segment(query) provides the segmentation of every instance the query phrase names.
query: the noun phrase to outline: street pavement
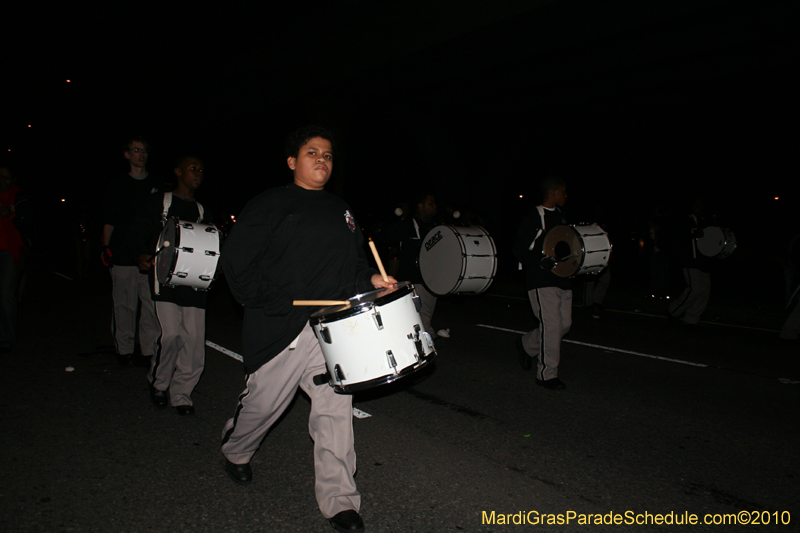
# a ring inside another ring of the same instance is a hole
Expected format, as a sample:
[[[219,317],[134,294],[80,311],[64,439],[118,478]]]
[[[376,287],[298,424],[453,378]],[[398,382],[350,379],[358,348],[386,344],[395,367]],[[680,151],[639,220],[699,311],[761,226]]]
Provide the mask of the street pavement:
[[[692,329],[672,327],[663,315],[663,302],[639,300],[612,287],[601,319],[576,306],[572,331],[564,342],[560,374],[568,390],[552,391],[536,386],[533,373],[520,369],[514,345],[516,333],[533,328],[534,320],[522,286],[515,280],[498,280],[484,295],[440,297],[433,325],[451,330],[451,339],[437,339],[438,358],[427,368],[401,381],[355,394],[355,407],[371,416],[354,419],[358,465],[356,479],[363,498],[361,513],[370,532],[643,531],[800,531],[800,463],[798,459],[800,372],[798,345],[777,340],[780,313],[753,312],[745,322],[709,315],[710,321]],[[312,444],[307,432],[308,402],[301,392],[253,458],[254,482],[239,487],[225,475],[219,447],[222,426],[232,414],[245,380],[241,363],[209,346],[206,351],[206,369],[193,397],[197,415],[179,418],[173,409],[158,409],[150,403],[144,367],[120,367],[110,351],[110,283],[105,276],[77,283],[42,269],[30,279],[21,311],[19,346],[3,358],[1,443],[5,458],[0,491],[0,530],[10,532],[331,532],[314,499]],[[207,322],[207,340],[241,354],[241,311],[221,282],[212,292]],[[654,525],[656,514],[678,522],[687,515],[720,520],[725,514],[770,525]],[[580,520],[611,521],[617,514],[622,524],[580,524]],[[553,524],[536,524],[545,515],[555,515]]]

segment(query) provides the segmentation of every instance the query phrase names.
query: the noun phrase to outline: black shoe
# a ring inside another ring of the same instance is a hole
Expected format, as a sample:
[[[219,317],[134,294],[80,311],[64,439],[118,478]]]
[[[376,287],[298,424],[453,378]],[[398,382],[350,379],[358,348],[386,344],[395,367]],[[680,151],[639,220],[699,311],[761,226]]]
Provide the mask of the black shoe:
[[[194,415],[195,413],[194,407],[190,405],[181,405],[175,407],[177,414],[181,416]]]
[[[151,386],[150,389],[150,398],[154,405],[160,408],[165,408],[168,404],[168,399],[167,392],[158,390]]]
[[[338,513],[333,517],[329,519],[329,522],[334,529],[339,532],[364,532],[364,525],[362,520],[358,513],[354,510],[347,510]]]
[[[551,390],[565,390],[566,386],[558,377],[547,380],[543,380],[537,379],[536,380],[537,385],[544,387]]]
[[[518,336],[515,342],[518,353],[518,357],[519,363],[522,369],[526,371],[530,371],[532,367],[533,359],[524,349],[522,343],[522,336]]]
[[[124,367],[130,367],[135,366],[135,359],[133,354],[119,354],[118,357],[119,364]]]
[[[226,459],[225,470],[226,472],[232,480],[239,484],[247,484],[251,482],[253,477],[252,470],[249,463],[241,464],[235,464]]]

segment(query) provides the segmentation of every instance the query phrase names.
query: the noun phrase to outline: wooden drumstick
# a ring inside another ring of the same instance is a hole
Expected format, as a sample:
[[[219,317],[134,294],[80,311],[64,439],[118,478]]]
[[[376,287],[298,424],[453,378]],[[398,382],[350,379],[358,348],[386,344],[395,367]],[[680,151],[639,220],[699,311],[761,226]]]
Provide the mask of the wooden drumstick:
[[[293,303],[294,306],[332,306],[343,305],[348,304],[348,301],[328,300],[294,300]]]
[[[384,281],[388,283],[388,277],[385,270],[376,248],[375,244],[370,237],[368,243],[372,252],[378,267],[380,273]]]

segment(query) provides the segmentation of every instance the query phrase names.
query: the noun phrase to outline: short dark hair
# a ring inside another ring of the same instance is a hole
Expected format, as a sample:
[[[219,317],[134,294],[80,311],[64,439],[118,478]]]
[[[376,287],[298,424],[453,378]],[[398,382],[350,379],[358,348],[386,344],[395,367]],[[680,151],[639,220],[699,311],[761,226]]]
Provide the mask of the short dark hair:
[[[328,130],[320,126],[310,125],[298,129],[291,133],[287,139],[285,150],[286,157],[292,157],[297,158],[302,147],[304,145],[313,138],[319,137],[328,140],[331,144],[333,148],[335,144],[332,133]]]
[[[176,159],[173,168],[180,168],[190,159],[195,159],[201,162],[203,160],[196,156],[192,155],[185,155]]]
[[[542,179],[540,183],[540,190],[542,194],[542,198],[546,200],[549,193],[552,190],[558,189],[563,186],[566,187],[566,182],[563,178],[556,176],[550,175]]]
[[[123,151],[126,152],[130,151],[133,143],[139,141],[149,153],[151,150],[151,146],[142,136],[138,135],[134,135],[127,138],[123,144]]]

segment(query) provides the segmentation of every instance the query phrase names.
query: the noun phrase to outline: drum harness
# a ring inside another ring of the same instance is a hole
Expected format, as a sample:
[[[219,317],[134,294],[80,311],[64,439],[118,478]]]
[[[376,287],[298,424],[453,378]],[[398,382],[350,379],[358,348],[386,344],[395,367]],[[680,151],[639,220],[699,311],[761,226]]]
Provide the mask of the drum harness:
[[[536,235],[531,243],[529,247],[529,251],[532,251],[538,238],[542,235],[545,226],[544,209],[543,205],[538,205],[536,208],[539,213],[541,221],[541,228],[537,231]],[[518,269],[521,270],[523,269],[523,265],[520,261],[518,264]]]
[[[163,198],[163,208],[161,216],[162,229],[165,226],[168,220],[168,212],[171,206],[173,194],[172,192],[165,192]],[[201,223],[204,216],[204,209],[202,205],[195,200],[199,213],[199,217],[196,223]],[[160,286],[158,282],[157,276],[154,276],[154,290],[156,295],[160,295]],[[160,253],[164,248],[159,241],[159,246],[156,252],[156,254]]]

